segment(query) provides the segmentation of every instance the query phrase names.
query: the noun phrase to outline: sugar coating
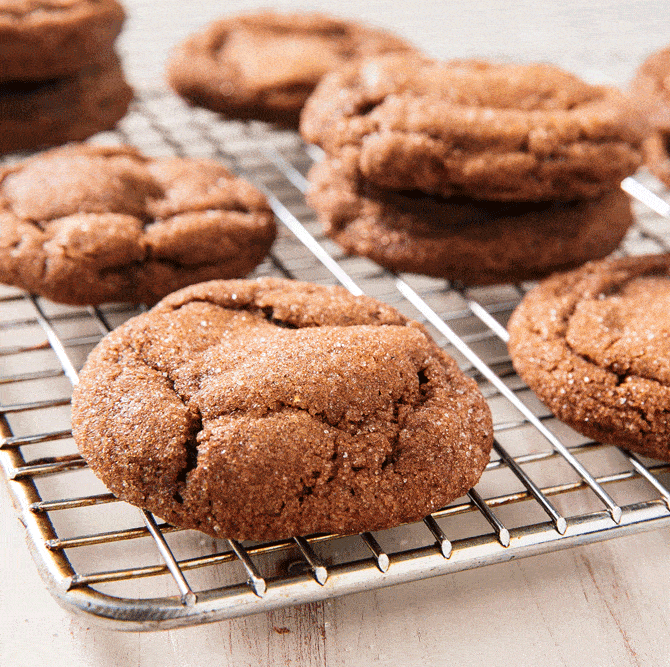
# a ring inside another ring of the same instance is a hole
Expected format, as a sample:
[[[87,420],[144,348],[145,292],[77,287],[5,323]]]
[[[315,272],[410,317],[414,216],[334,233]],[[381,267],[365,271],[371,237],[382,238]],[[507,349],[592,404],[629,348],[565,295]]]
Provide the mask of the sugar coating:
[[[527,294],[509,321],[509,349],[515,369],[554,414],[580,432],[601,442],[622,446],[652,457],[670,460],[670,262],[670,254],[604,260],[590,263],[575,271],[551,277]]]
[[[384,528],[419,519],[465,493],[477,481],[489,459],[492,437],[491,414],[477,387],[429,337],[422,326],[375,299],[351,296],[346,290],[276,279],[251,281],[214,281],[180,290],[107,336],[89,357],[72,400],[74,439],[93,470],[119,498],[149,509],[175,525],[200,530],[215,536],[242,539],[273,539],[320,532],[352,533]]]
[[[247,182],[234,176],[219,163],[209,160],[173,158],[149,159],[130,146],[98,147],[90,145],[74,145],[49,151],[0,171],[0,280],[64,303],[91,304],[120,300],[153,304],[170,292],[203,279],[242,277],[262,261],[277,233],[274,218],[265,197]]]
[[[381,188],[411,190],[447,197],[461,195],[484,200],[535,201],[594,199],[618,186],[621,180],[635,171],[641,162],[640,145],[642,138],[638,121],[625,96],[613,88],[589,85],[573,75],[553,66],[540,64],[522,65],[490,63],[476,60],[441,63],[411,53],[372,58],[324,76],[305,106],[299,130],[306,141],[320,145],[328,154],[336,156],[346,146],[357,150],[359,173]]]

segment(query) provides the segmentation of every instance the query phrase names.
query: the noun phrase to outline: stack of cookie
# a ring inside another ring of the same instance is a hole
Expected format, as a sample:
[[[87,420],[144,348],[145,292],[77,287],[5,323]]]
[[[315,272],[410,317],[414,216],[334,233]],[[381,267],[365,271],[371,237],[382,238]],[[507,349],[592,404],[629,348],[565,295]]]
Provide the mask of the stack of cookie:
[[[168,64],[168,80],[176,92],[193,104],[224,113],[233,118],[262,120],[297,129],[301,109],[319,81],[326,73],[352,61],[375,55],[413,50],[412,46],[398,37],[382,30],[314,12],[283,14],[271,10],[233,15],[211,23],[200,32],[189,37],[176,48]]]
[[[123,24],[124,10],[117,0],[0,0],[0,153],[18,151],[83,139],[99,131],[112,128],[126,112],[133,93],[124,78],[120,62],[114,50],[114,42]]]
[[[632,92],[634,99],[641,105],[641,111],[647,115],[652,129],[644,144],[645,163],[653,174],[666,185],[670,188],[670,45],[665,48],[649,56],[639,68],[632,83]]]
[[[391,270],[414,272],[476,285],[533,279],[607,255],[615,249],[633,222],[629,200],[619,187],[621,180],[635,171],[641,162],[641,134],[631,121],[630,107],[621,93],[609,87],[589,85],[569,73],[549,65],[503,65],[479,61],[437,62],[412,53],[371,59],[330,74],[322,80],[303,110],[300,128],[304,139],[325,149],[326,159],[312,169],[308,201],[319,215],[327,233],[349,253],[366,256]]]

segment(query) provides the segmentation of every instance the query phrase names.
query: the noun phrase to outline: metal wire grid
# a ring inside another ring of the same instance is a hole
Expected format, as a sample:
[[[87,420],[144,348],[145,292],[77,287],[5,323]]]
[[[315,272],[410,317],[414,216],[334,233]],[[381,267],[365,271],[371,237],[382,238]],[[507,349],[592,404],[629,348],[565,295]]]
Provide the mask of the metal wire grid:
[[[305,174],[315,156],[293,133],[274,131],[260,124],[229,123],[206,111],[190,109],[174,96],[159,92],[140,97],[118,131],[97,137],[96,141],[133,143],[148,153],[214,157],[264,189],[283,228],[270,257],[255,273],[328,283],[339,282],[355,294],[366,293],[383,300],[425,324],[437,339],[479,383],[493,411],[495,428],[494,455],[478,486],[468,496],[412,525],[349,537],[321,535],[269,543],[246,543],[208,538],[196,532],[179,530],[115,499],[92,475],[75,449],[69,428],[69,393],[87,354],[102,336],[139,310],[123,303],[96,308],[66,308],[7,287],[0,292],[0,355],[3,360],[0,389],[0,460],[34,559],[52,594],[65,606],[117,629],[148,630],[203,623],[410,581],[670,525],[670,493],[666,485],[670,466],[585,440],[550,416],[513,372],[506,351],[505,321],[526,289],[526,284],[470,289],[423,277],[393,275],[365,259],[345,257],[321,232],[304,202]],[[670,251],[670,227],[667,220],[667,191],[644,174],[625,188],[641,192],[648,205],[635,204],[639,222],[623,244],[623,253]]]

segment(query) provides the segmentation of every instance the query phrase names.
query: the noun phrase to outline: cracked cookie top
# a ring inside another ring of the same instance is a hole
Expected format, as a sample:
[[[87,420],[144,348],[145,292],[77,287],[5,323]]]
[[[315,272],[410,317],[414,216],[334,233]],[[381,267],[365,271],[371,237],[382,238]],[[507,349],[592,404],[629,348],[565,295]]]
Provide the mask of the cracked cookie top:
[[[210,279],[240,277],[252,270],[265,256],[277,232],[273,216],[264,196],[247,182],[232,175],[223,165],[210,160],[146,157],[133,148],[124,146],[102,147],[81,144],[48,151],[0,171],[0,280],[63,303],[90,304],[121,300],[153,304],[168,293],[189,284]]]
[[[358,168],[362,177],[384,189],[413,190],[447,197],[461,195],[484,200],[529,201],[594,199],[616,186],[639,167],[641,136],[636,118],[622,93],[610,87],[591,85],[554,66],[541,64],[498,64],[475,60],[440,63],[411,53],[369,59],[331,73],[322,80],[306,104],[301,117],[300,130],[306,141],[319,145],[328,153],[336,156],[345,146],[358,151]]]
[[[509,347],[515,369],[553,413],[582,433],[599,441],[625,447],[653,457],[670,460],[670,322],[670,255],[650,255],[593,262],[573,272],[553,276],[526,295],[509,322]]]
[[[118,497],[150,510],[173,524],[235,539],[273,539],[320,532],[350,533],[384,528],[419,519],[460,496],[475,484],[488,461],[492,438],[491,414],[474,381],[464,376],[452,359],[437,347],[422,326],[382,303],[367,297],[354,297],[343,289],[270,278],[253,281],[212,281],[181,290],[108,335],[90,355],[73,395],[73,435],[92,469]]]
[[[318,82],[326,73],[356,59],[385,53],[414,50],[407,42],[386,31],[318,13],[280,13],[272,11],[260,11],[234,15],[211,23],[202,31],[191,36],[176,48],[168,64],[168,79],[175,90],[193,103],[240,118],[259,119],[297,127],[300,110]]]
[[[98,63],[111,53],[115,39],[121,31],[125,15],[122,5],[115,0],[0,0],[0,82],[19,80],[42,80],[74,74],[83,67]]]

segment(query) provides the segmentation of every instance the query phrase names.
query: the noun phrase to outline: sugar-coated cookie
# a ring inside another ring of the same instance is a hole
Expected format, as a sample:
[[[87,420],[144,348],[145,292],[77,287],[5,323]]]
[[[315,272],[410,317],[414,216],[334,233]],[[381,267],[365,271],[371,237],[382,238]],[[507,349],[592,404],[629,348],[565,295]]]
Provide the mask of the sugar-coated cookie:
[[[276,235],[276,222],[263,194],[213,160],[146,157],[130,146],[100,147],[84,144],[76,144],[43,153],[0,171],[0,282],[17,286],[59,302],[73,304],[96,304],[109,301],[126,301],[153,304],[172,291],[196,282],[218,278],[242,277],[251,271],[266,255]]]
[[[75,74],[83,68],[101,62],[101,56],[111,53],[114,41],[121,30],[125,16],[123,6],[115,0],[0,0],[0,82],[46,80]]]
[[[324,74],[346,63],[361,57],[413,49],[408,43],[386,31],[317,13],[278,13],[271,10],[234,15],[209,24],[204,30],[189,37],[176,48],[168,64],[168,80],[174,89],[193,104],[224,113],[234,118],[265,120],[289,127],[297,127],[300,112],[306,100]]]
[[[509,321],[509,350],[515,369],[552,412],[579,432],[600,442],[621,446],[655,458],[670,460],[670,274],[670,255],[665,254],[603,260],[587,264],[574,271],[552,276],[527,294]]]
[[[275,539],[321,532],[350,533],[386,528],[421,518],[462,495],[477,482],[488,461],[492,442],[491,413],[475,382],[460,371],[454,360],[436,346],[423,327],[385,304],[368,297],[354,297],[344,289],[271,278],[255,280],[213,281],[180,290],[109,334],[89,356],[72,399],[73,436],[92,469],[119,498],[148,509],[177,526],[197,529],[214,536],[241,539]]]
[[[465,196],[476,199],[510,201],[539,201],[596,199],[619,185],[622,179],[634,172],[641,162],[641,131],[625,95],[613,88],[590,85],[555,66],[540,64],[499,64],[474,60],[443,63],[411,53],[372,58],[343,68],[324,77],[305,106],[299,127],[306,141],[320,146],[333,157],[345,148],[356,150],[359,173],[378,187],[394,190],[414,190],[442,196]]]

